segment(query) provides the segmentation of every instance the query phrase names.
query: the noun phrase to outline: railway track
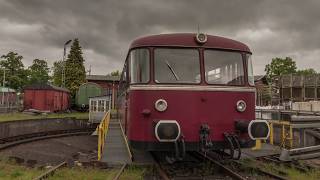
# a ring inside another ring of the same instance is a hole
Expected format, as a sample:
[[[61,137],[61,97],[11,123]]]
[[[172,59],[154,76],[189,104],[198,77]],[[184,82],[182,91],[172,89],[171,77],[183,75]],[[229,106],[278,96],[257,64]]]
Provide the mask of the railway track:
[[[113,179],[114,180],[118,180],[123,172],[125,168],[127,165],[128,164],[123,164],[116,175]]]
[[[262,179],[268,179],[285,180],[289,178],[277,174],[284,174],[284,172],[279,172],[276,174],[272,172],[265,170],[258,162],[257,166],[250,166],[240,161],[230,160],[217,160],[216,157],[211,154],[206,154],[198,152],[191,152],[187,154],[196,159],[191,165],[190,167],[186,167],[190,162],[190,160],[185,162],[178,162],[176,166],[167,164],[163,162],[163,158],[159,157],[154,152],[152,155],[154,159],[155,163],[155,168],[157,171],[160,178],[164,180],[177,179],[191,179],[195,180],[206,179],[225,179],[244,180],[261,178]],[[198,168],[202,169],[205,165],[207,171],[205,174],[201,173],[201,170],[194,170]],[[183,175],[177,171],[185,168],[188,172]],[[200,163],[204,166],[199,166]],[[210,166],[213,165],[213,167]]]
[[[87,135],[92,133],[95,129],[96,128],[83,128],[81,129],[74,129],[64,130],[50,131],[33,133],[22,135],[10,137],[2,138],[0,140],[0,151],[8,148],[13,147],[18,145],[32,142],[42,140],[54,138],[65,137],[70,136],[74,136]]]
[[[287,162],[281,161],[279,160],[279,156],[263,156],[261,157],[257,157],[256,160],[261,162],[262,163],[271,163],[279,165],[280,164],[284,166],[289,168],[293,168],[303,173],[306,173],[314,168],[306,164],[302,164],[297,161]]]
[[[67,161],[66,163],[65,161],[61,163],[56,166],[55,166],[39,176],[40,177],[37,177],[33,180],[42,180],[46,179],[54,174],[56,170],[67,165]]]
[[[214,159],[210,157],[197,152],[188,153],[188,160],[182,162],[178,162],[174,164],[168,164],[163,162],[163,158],[160,157],[154,153],[152,155],[154,159],[155,163],[155,168],[157,171],[160,179],[167,180],[173,179],[177,180],[182,179],[198,180],[209,179],[230,179],[243,180],[247,180],[247,179],[225,165]],[[186,169],[184,171],[180,169]]]
[[[215,164],[234,179],[240,180],[247,179],[251,179],[250,177],[250,173],[247,172],[255,172],[264,178],[282,180],[286,180],[287,178],[283,176],[267,171],[262,168],[258,162],[257,166],[250,166],[247,164],[242,163],[241,161],[235,160],[227,160],[227,159],[221,162],[214,159],[210,154],[205,154],[196,152],[204,158]],[[279,172],[279,174],[286,174],[283,172]]]

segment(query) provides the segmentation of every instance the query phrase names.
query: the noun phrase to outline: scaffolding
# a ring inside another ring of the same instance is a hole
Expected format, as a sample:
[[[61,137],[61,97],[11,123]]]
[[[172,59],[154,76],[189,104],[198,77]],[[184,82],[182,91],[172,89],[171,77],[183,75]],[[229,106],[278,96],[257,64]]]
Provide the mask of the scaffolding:
[[[296,75],[290,74],[288,75],[283,75],[279,77],[274,78],[273,81],[274,81],[270,87],[272,89],[274,89],[274,91],[271,90],[272,105],[282,105],[286,106],[294,102],[316,101],[320,99],[320,75]]]

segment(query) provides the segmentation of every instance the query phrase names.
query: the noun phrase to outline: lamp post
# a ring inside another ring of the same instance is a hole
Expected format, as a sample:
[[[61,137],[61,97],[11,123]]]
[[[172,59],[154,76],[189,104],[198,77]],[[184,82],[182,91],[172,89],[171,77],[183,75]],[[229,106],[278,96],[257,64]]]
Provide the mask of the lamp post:
[[[64,47],[63,56],[62,67],[63,65],[62,70],[62,77],[61,82],[62,80],[61,85],[63,87],[65,87],[65,64],[66,50],[66,46],[73,40],[69,40],[65,42]]]
[[[2,95],[2,99],[1,103],[3,106],[4,102],[4,97],[5,85],[6,79],[5,81],[6,76],[5,78],[6,74],[6,70],[4,67],[3,72],[3,84]]]

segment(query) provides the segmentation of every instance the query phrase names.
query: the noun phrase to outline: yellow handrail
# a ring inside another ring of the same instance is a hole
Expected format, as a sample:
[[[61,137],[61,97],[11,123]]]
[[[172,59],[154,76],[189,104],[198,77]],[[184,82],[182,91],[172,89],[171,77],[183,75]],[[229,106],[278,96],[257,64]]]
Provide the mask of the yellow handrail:
[[[108,130],[110,119],[110,109],[105,115],[102,120],[97,129],[98,129],[98,160],[101,160],[101,158],[105,142],[106,137]]]
[[[270,128],[269,143],[272,145],[274,145],[274,126],[276,125],[281,127],[281,134],[280,145],[281,147],[285,147],[287,143],[285,142],[289,141],[289,148],[292,148],[293,146],[293,129],[291,123],[288,121],[269,120],[268,120]],[[254,150],[258,150],[262,148],[262,140],[256,140],[256,146],[252,148]],[[288,128],[288,132],[287,130]]]
[[[291,123],[288,121],[283,121],[269,120],[270,128],[270,135],[269,139],[270,144],[274,145],[274,125],[282,126],[281,127],[281,143],[281,147],[285,147],[287,139],[288,141],[289,139],[289,148],[292,148],[293,146],[293,129]],[[287,130],[288,128],[288,132]]]

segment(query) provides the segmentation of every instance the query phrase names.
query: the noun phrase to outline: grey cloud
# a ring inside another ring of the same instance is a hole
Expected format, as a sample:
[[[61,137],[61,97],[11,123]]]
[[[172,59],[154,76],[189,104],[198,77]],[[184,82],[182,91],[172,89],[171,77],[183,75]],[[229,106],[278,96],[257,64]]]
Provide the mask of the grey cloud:
[[[0,28],[0,54],[9,49],[19,49],[30,62],[36,57],[41,56],[51,61],[61,58],[61,47],[66,40],[78,37],[83,48],[89,52],[86,56],[87,64],[91,63],[94,73],[104,73],[121,68],[128,47],[131,41],[137,37],[152,34],[167,32],[195,32],[199,23],[202,32],[229,37],[246,42],[254,52],[257,59],[257,74],[263,73],[264,65],[270,61],[273,56],[286,56],[292,54],[301,59],[302,54],[311,54],[306,59],[317,59],[313,56],[318,54],[320,38],[320,25],[318,21],[320,14],[319,10],[320,1],[312,0],[308,1],[288,0],[271,1],[241,0],[225,1],[211,0],[195,1],[177,0],[173,1],[167,0],[129,0],[125,1],[113,0],[104,1],[100,0],[27,0],[0,0],[0,22],[1,26],[24,25],[30,29],[18,29],[13,33],[5,32]],[[309,64],[296,62],[303,68]],[[25,48],[25,44],[30,44],[31,47]],[[320,64],[315,67],[320,71]],[[43,52],[38,51],[43,48]]]

